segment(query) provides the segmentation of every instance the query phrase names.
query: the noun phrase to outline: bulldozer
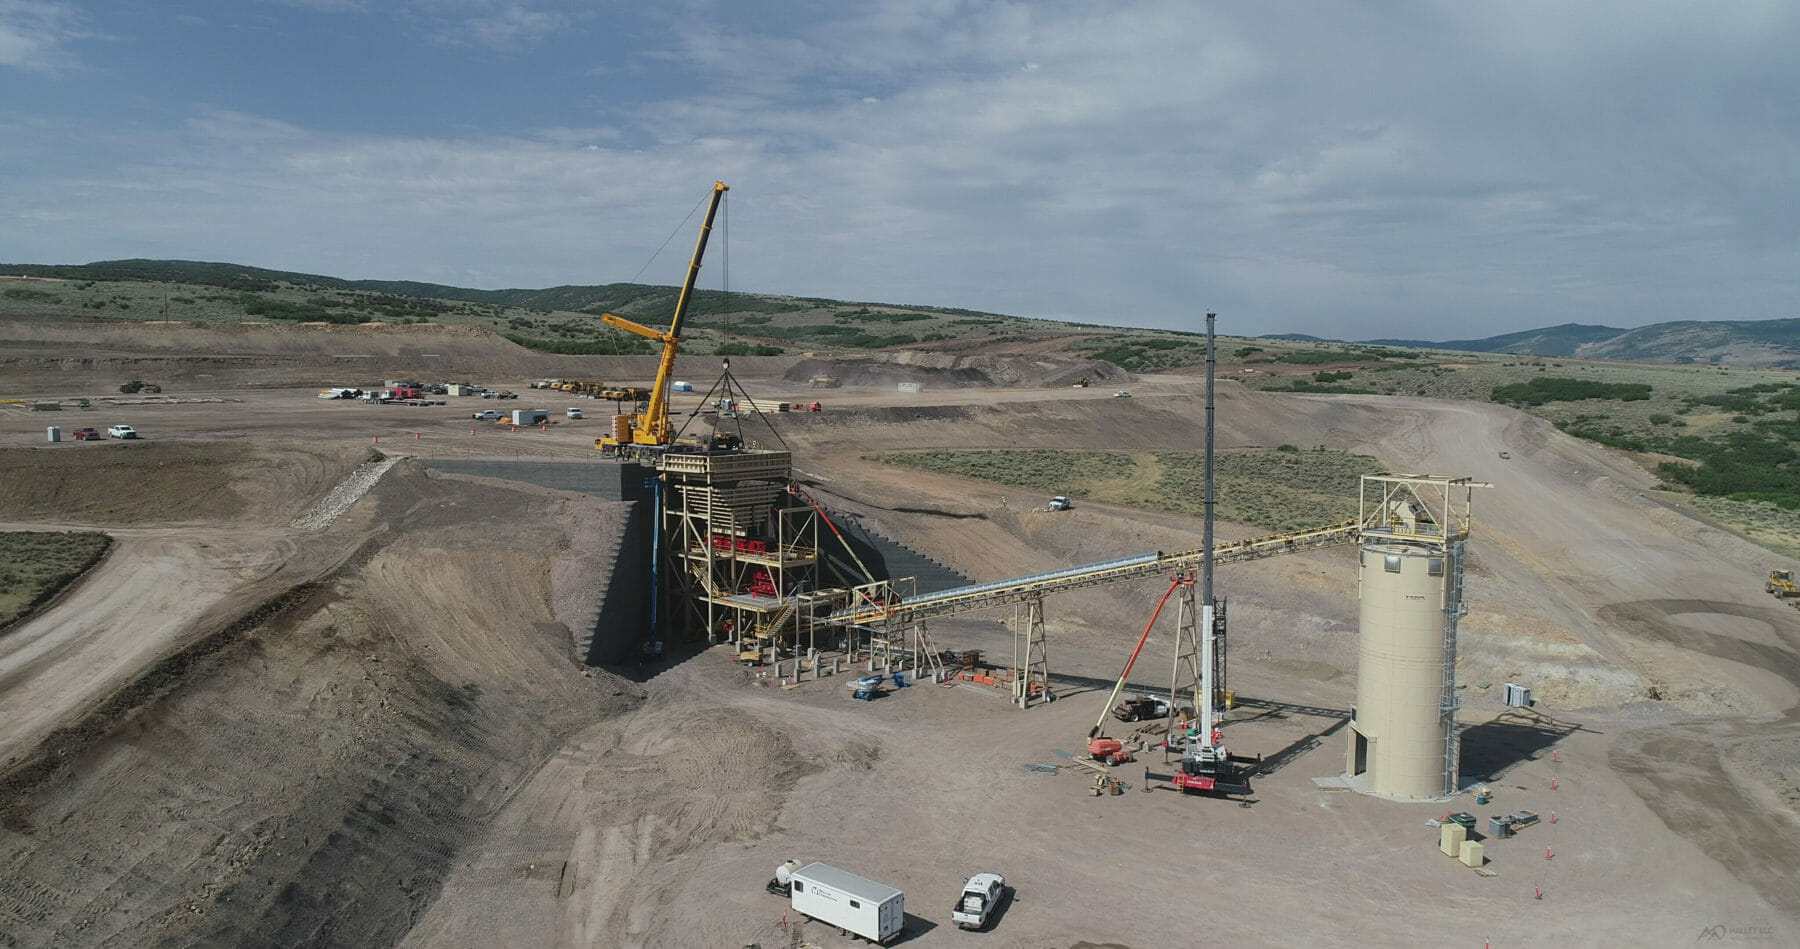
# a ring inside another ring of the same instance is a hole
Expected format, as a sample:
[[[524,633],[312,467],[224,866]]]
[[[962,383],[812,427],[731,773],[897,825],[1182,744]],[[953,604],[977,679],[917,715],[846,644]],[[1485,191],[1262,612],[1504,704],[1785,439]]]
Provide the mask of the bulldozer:
[[[1772,570],[1765,585],[1766,592],[1783,599],[1794,597],[1800,597],[1800,586],[1796,585],[1792,570],[1788,569]]]

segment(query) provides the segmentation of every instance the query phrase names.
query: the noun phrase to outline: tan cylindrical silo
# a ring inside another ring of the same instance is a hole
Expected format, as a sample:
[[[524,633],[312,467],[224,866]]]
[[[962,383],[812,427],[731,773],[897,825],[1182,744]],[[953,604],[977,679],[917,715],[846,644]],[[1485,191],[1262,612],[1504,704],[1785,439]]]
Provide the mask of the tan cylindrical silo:
[[[1400,544],[1369,544],[1360,550],[1360,630],[1357,698],[1346,762],[1351,775],[1363,774],[1362,788],[1368,792],[1402,798],[1436,798],[1455,786],[1447,782],[1446,727],[1441,712],[1446,660],[1444,598],[1447,555],[1443,551]]]

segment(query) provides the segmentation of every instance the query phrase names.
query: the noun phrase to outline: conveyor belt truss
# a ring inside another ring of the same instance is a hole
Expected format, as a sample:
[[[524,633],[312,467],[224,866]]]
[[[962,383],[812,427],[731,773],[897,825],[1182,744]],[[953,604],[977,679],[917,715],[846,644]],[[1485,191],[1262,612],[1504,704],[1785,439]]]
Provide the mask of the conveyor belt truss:
[[[924,594],[899,602],[862,602],[831,614],[826,621],[837,623],[873,624],[892,620],[903,623],[922,618],[983,610],[1036,599],[1044,595],[1117,582],[1134,580],[1199,569],[1205,554],[1204,547],[1173,553],[1158,552],[1016,578]],[[1351,520],[1328,526],[1215,545],[1214,564],[1227,564],[1357,541],[1366,528],[1361,521]]]

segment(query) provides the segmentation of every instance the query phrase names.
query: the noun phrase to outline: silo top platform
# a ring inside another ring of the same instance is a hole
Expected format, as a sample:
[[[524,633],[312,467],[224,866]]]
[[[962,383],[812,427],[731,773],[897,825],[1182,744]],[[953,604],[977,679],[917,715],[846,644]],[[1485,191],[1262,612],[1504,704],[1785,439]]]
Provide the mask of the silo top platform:
[[[791,470],[791,451],[778,451],[753,450],[737,452],[663,454],[657,462],[659,469],[666,473],[692,479],[714,481],[732,481],[750,479],[768,479],[787,480]]]

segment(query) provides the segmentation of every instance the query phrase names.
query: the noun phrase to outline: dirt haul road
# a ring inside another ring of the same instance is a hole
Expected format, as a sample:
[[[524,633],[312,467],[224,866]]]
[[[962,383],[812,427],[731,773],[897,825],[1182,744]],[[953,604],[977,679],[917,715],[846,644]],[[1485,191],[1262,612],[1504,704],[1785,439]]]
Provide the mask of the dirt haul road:
[[[1355,557],[1342,549],[1221,568],[1220,592],[1231,597],[1233,687],[1253,703],[1226,730],[1234,751],[1269,756],[1253,807],[1145,788],[1144,767],[1121,768],[1129,794],[1096,797],[1056,750],[1077,750],[1163,581],[1083,591],[1047,603],[1061,701],[1022,712],[975,688],[918,686],[859,703],[832,677],[783,690],[715,651],[685,653],[643,684],[572,662],[573,622],[606,584],[622,518],[618,505],[522,486],[433,475],[405,461],[326,531],[291,528],[372,446],[302,399],[264,402],[226,452],[206,434],[205,408],[166,410],[169,444],[82,454],[89,446],[25,447],[15,425],[0,514],[10,522],[86,524],[227,533],[253,573],[264,550],[283,550],[297,582],[246,575],[231,592],[205,566],[167,581],[216,606],[97,711],[39,744],[0,783],[0,930],[16,945],[774,945],[785,906],[760,886],[782,859],[825,860],[907,890],[914,946],[961,942],[942,911],[964,875],[1001,871],[1020,892],[992,935],[1007,945],[1152,947],[1208,933],[1230,944],[1676,944],[1719,924],[1789,942],[1800,929],[1789,885],[1800,840],[1782,803],[1794,778],[1793,690],[1791,610],[1775,610],[1754,582],[1766,554],[1657,505],[1641,470],[1504,409],[1398,400],[1261,395],[1223,386],[1219,420],[1225,446],[1315,444],[1372,452],[1393,468],[1493,479],[1478,499],[1460,681],[1529,681],[1549,717],[1501,718],[1495,690],[1467,690],[1465,758],[1492,772],[1496,812],[1530,808],[1559,819],[1489,846],[1489,878],[1440,856],[1425,818],[1473,803],[1401,804],[1323,790],[1312,780],[1342,771],[1342,717],[1354,696]],[[847,511],[981,580],[1198,542],[1198,523],[1090,503],[1057,515],[998,503],[1010,489],[865,462],[877,450],[936,446],[1191,449],[1201,429],[1197,384],[1168,378],[1117,401],[1043,389],[1034,400],[970,390],[895,405],[859,404],[785,421],[798,461]],[[486,431],[473,438],[499,455],[591,457],[591,432],[560,425],[528,442]],[[1011,654],[1002,612],[933,623],[940,646]],[[275,451],[334,458],[292,493],[258,488]],[[417,453],[475,454],[446,412],[439,435],[414,440]],[[34,623],[97,609],[105,593],[89,581]],[[825,946],[848,943],[816,923],[802,935]],[[1700,737],[1719,758],[1669,745]]]

